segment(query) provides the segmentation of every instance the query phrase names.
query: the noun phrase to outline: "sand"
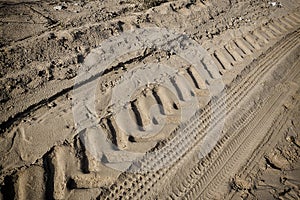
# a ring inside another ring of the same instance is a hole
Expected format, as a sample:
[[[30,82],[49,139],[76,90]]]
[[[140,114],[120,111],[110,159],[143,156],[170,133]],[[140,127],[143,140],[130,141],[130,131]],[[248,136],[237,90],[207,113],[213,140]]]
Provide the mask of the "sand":
[[[0,2],[1,17],[0,64],[0,199],[205,199],[299,199],[300,179],[299,175],[300,135],[300,74],[299,52],[300,3],[295,0],[267,1],[217,0],[199,1],[185,0],[169,1],[165,0],[79,1],[65,1],[9,0]]]

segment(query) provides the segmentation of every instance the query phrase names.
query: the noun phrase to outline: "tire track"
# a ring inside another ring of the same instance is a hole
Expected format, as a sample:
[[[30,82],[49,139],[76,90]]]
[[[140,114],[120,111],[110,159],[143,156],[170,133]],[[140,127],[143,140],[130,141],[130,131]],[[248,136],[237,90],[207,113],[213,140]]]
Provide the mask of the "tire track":
[[[228,160],[220,161],[220,163],[225,163],[219,167],[217,172],[205,186],[201,185],[195,187],[201,189],[199,196],[195,196],[194,200],[195,199],[209,199],[213,198],[211,191],[217,193],[217,187],[222,183],[226,183],[226,180],[240,167],[238,164],[244,156],[253,151],[256,147],[256,141],[261,141],[261,137],[265,135],[260,134],[261,132],[265,132],[271,127],[273,119],[278,115],[278,109],[275,108],[280,108],[283,101],[287,99],[291,93],[287,95],[286,92],[277,92],[273,98],[272,96],[271,102],[266,103],[266,108],[262,108],[259,113],[254,116],[264,116],[261,118],[255,117],[252,124],[247,126],[247,129],[243,131],[249,133],[244,135],[240,134],[236,137],[232,143],[232,147],[237,147],[233,153],[229,157],[228,155]],[[209,176],[209,171],[204,175]],[[212,172],[215,169],[210,168]],[[227,152],[223,150],[224,154]],[[228,148],[232,151],[230,147]],[[242,143],[239,141],[243,141]],[[263,130],[265,131],[258,131]]]
[[[137,177],[134,175],[133,174],[131,180],[136,180],[134,181],[128,181],[128,180],[123,182],[124,185],[120,187],[113,186],[112,185],[111,190],[116,190],[111,193],[115,193],[110,196],[112,198],[118,196],[116,192],[119,191],[117,192],[121,191],[122,197],[125,193],[127,195],[126,191],[132,192],[130,193],[134,196],[135,196],[140,193],[141,197],[145,197],[142,195],[147,195],[147,193],[152,186],[153,185],[154,186],[157,181],[161,180],[161,177],[165,175],[166,174],[163,170],[153,174],[149,173],[146,180],[143,177],[143,175],[138,175]],[[128,186],[135,187],[138,185],[135,184],[142,185],[142,189],[138,189],[138,193],[135,191],[131,191],[127,188]],[[144,185],[147,185],[147,181],[148,182],[152,183],[146,189]],[[252,83],[253,81],[246,80],[246,82],[250,82]],[[125,192],[124,194],[123,188],[125,188]],[[259,71],[256,73],[258,74],[261,72]],[[236,91],[233,92],[235,92],[239,90],[238,87]],[[283,47],[279,48],[277,49],[282,49]],[[166,159],[162,157],[161,157],[161,159]],[[151,160],[154,161],[155,163],[155,160]],[[135,183],[134,185],[131,184]],[[131,196],[129,195],[128,195],[129,197]],[[246,72],[247,74],[247,69]],[[115,188],[120,188],[118,189]]]
[[[250,177],[250,174],[255,174],[258,172],[254,171],[257,167],[257,161],[262,159],[263,156],[268,150],[273,148],[276,143],[278,138],[283,135],[280,133],[282,133],[286,130],[288,121],[290,116],[292,112],[288,112],[288,113],[281,112],[277,117],[273,124],[266,134],[266,135],[263,142],[259,145],[259,147],[255,149],[254,153],[250,156],[250,158],[243,169],[237,173],[241,174],[241,178],[245,180],[249,177]],[[226,199],[232,199],[233,195],[237,192],[233,189],[226,197]]]
[[[217,115],[223,116],[226,113],[219,113],[218,111],[212,110],[211,110],[209,105],[207,108],[202,110],[203,111],[199,111],[198,115],[194,117],[194,121],[190,123],[192,124],[193,122],[194,127],[192,127],[186,128],[186,133],[184,134],[188,135],[189,132],[193,132],[192,136],[196,137],[197,135],[197,131],[202,132],[200,131],[205,132],[205,131],[212,121],[216,120],[219,118],[210,119],[209,117],[211,112],[213,112]],[[148,165],[149,163],[150,168],[153,167],[155,168],[152,163],[157,161],[164,163],[172,160],[172,157],[180,157],[184,155],[187,150],[186,149],[185,145],[191,147],[192,144],[187,140],[186,139],[184,144],[182,144],[181,138],[178,138],[177,143],[176,143],[181,149],[179,153],[173,152],[172,151],[173,146],[171,147],[170,148],[170,144],[166,144],[167,148],[169,146],[170,149],[165,152],[162,152],[159,156],[158,154],[155,158],[151,158],[143,165]],[[148,186],[143,189],[141,189],[139,195],[144,196],[142,195],[147,195],[149,188],[158,181],[169,171],[168,170],[164,171],[159,171],[153,175],[154,174],[148,173],[150,174],[147,178],[146,180],[144,185]],[[247,93],[245,92],[241,93],[237,93],[241,88],[236,87],[236,90],[230,92],[232,93],[236,93],[236,95],[244,95],[244,97]],[[196,119],[197,117],[201,117],[206,118],[202,121],[203,125],[200,126],[196,123],[200,123]],[[234,99],[231,95],[228,99],[232,103]],[[228,106],[226,105],[225,109],[231,109],[235,106]],[[188,122],[183,126],[188,127],[189,122]],[[225,106],[220,103],[219,102],[218,106]],[[143,176],[138,176],[138,181]],[[165,155],[170,156],[170,158],[166,158]],[[247,88],[245,83],[243,87]],[[133,196],[135,192],[133,190],[132,194]],[[173,135],[177,134],[174,131]],[[146,182],[149,181],[149,184],[147,183]],[[209,70],[209,68],[206,69]],[[158,165],[160,165],[159,162]],[[203,81],[202,84],[203,86]],[[237,101],[239,100],[234,100]],[[127,187],[122,187],[125,188]]]
[[[211,56],[215,58],[218,63],[217,63],[222,69],[217,73],[222,74],[232,69],[235,64],[235,60],[232,55],[236,53],[232,53],[227,50],[228,49],[228,45],[226,43],[223,47],[218,50],[215,50]],[[237,53],[241,59],[245,57],[246,56],[252,55],[254,51],[260,49],[259,47],[255,48],[255,45],[251,45],[251,42],[249,42],[245,39],[246,37],[250,38],[250,33],[245,36],[238,39],[233,40],[233,44],[235,45],[235,50],[237,51],[231,51]],[[146,111],[143,111],[137,107],[132,107],[134,113],[136,113],[135,116],[136,116],[139,127],[143,127],[142,121],[143,121],[141,116],[146,115],[148,114],[144,114],[142,113]],[[183,87],[180,86],[179,82],[178,82],[174,80],[173,84],[176,89],[178,96],[180,100],[185,101],[184,96],[183,98],[185,92]],[[200,81],[203,88],[207,88],[205,86],[205,81],[204,83],[201,77],[200,79],[198,75],[196,80],[193,76],[190,77],[192,78],[194,83],[196,83],[194,89],[199,89],[198,83],[194,82],[197,80]],[[208,73],[211,79],[215,79],[215,78],[212,74],[207,66],[203,62],[203,65],[205,69]],[[187,69],[187,72],[189,75],[197,75],[197,73],[191,73],[191,69]],[[270,29],[269,26],[260,31],[261,32],[265,32],[265,31]],[[270,38],[272,36],[266,36],[266,38]],[[201,94],[200,97],[205,95]],[[259,41],[263,43],[263,40]],[[271,43],[269,41],[269,39],[267,43]],[[159,104],[163,106],[165,105],[163,104]]]
[[[247,116],[243,119],[237,122],[238,123],[245,124],[245,119],[247,119],[247,117],[249,122],[249,118],[253,118],[258,115],[256,113],[252,114],[251,112],[250,116]],[[290,72],[288,75],[287,77],[292,78],[289,75],[293,75],[297,74],[296,72],[300,71],[296,68],[298,67],[294,67],[294,71]],[[240,126],[233,125],[233,126],[232,130],[230,130],[227,132],[238,131],[239,127]],[[203,185],[200,186],[197,186],[197,188],[189,188],[192,190],[195,192],[195,191],[199,191],[201,187],[204,191],[203,186]],[[196,170],[201,171],[205,177],[207,175],[207,171],[205,174],[205,169],[199,169],[199,168]],[[201,180],[201,184],[203,184],[208,180],[204,177]],[[236,140],[236,137],[232,135],[233,136],[229,136],[233,138],[237,141],[237,143],[241,140]],[[219,161],[217,164],[224,163],[221,161]],[[192,199],[196,198],[195,197],[191,196],[188,197],[193,197]],[[209,170],[213,171],[210,167]],[[186,192],[182,191],[183,194],[186,194],[184,193]],[[270,116],[271,120],[273,119]],[[206,180],[206,181],[203,181],[203,179]],[[265,103],[265,104],[269,105],[266,103]],[[223,136],[226,137],[226,136],[227,135]],[[232,171],[232,170],[233,169],[229,170]],[[220,169],[222,168],[221,166]],[[198,178],[200,179],[199,176]],[[264,113],[263,111],[262,113]],[[266,113],[268,113],[267,111]],[[248,139],[247,141],[249,141]],[[233,146],[235,146],[234,144]],[[215,185],[214,183],[213,185]]]
[[[293,41],[289,43],[290,47],[291,47],[296,43]],[[294,37],[291,38],[293,39],[297,38],[298,33],[296,31],[296,34],[294,33],[295,34]],[[113,191],[111,192],[115,194],[114,196],[119,193],[115,192],[117,191]],[[163,174],[165,173],[164,171],[166,170],[163,170],[159,173]],[[264,70],[258,70],[258,74],[259,73]],[[127,188],[125,189],[130,191],[130,188]],[[151,159],[151,161],[153,161],[156,159]],[[127,194],[125,191],[126,190],[121,190],[123,191]],[[282,49],[283,47],[279,48],[277,49]],[[144,192],[148,193],[147,192],[147,191],[144,190]],[[267,66],[272,66],[271,64]],[[252,83],[253,85],[253,81],[250,81]],[[236,92],[237,95],[237,93],[239,94],[241,93]],[[241,88],[237,89],[240,90],[241,90]],[[149,164],[149,162],[145,163],[148,164]],[[275,63],[274,61],[273,59],[273,63]],[[154,177],[156,176],[158,175],[154,175]],[[266,66],[264,69],[267,68]],[[264,72],[265,74],[266,72],[266,71]],[[193,123],[194,122],[190,123],[193,124]],[[177,145],[177,143],[174,144]],[[158,180],[157,177],[156,180]],[[142,183],[141,183],[142,185],[144,184]],[[247,81],[248,83],[248,80],[246,80]],[[262,68],[258,68],[260,69]],[[257,79],[259,79],[258,77]],[[193,136],[192,134],[191,136]],[[157,174],[159,174],[158,172]],[[296,40],[297,42],[297,39]],[[152,182],[153,184],[153,181]]]
[[[136,174],[122,174],[119,179],[121,183],[112,185],[109,192],[105,188],[98,198],[114,199],[119,198],[130,199],[155,198],[156,191],[162,192],[160,186],[167,182],[171,175],[176,173],[180,167],[184,167],[188,170],[195,165],[194,161],[199,161],[199,156],[195,154],[200,151],[198,146],[206,136],[206,132],[214,132],[214,126],[218,127],[223,117],[227,115],[234,115],[240,105],[247,102],[257,84],[264,79],[262,78],[270,73],[282,54],[288,53],[299,40],[299,31],[286,35],[297,27],[300,21],[298,16],[293,14],[280,20],[262,26],[231,40],[230,43],[211,41],[219,46],[209,49],[220,71],[211,71],[209,64],[203,63],[204,70],[211,82],[217,77],[233,73],[233,77],[237,76],[226,88],[227,95],[223,94],[218,95],[222,100],[213,99],[191,119],[172,132],[170,137],[159,143],[152,151],[156,152],[154,156],[146,156],[143,160],[135,162],[132,168],[141,165],[146,172],[141,171]],[[92,184],[89,179],[94,176],[89,172],[91,157],[85,156],[85,166],[81,169],[84,173],[77,176],[68,174],[68,165],[62,155],[58,156],[52,155],[49,158],[52,168],[45,178],[49,183],[53,180],[57,188],[52,192],[48,192],[53,198],[64,199],[70,191],[76,193],[73,189],[101,187],[102,176],[95,176],[96,181]],[[212,164],[219,166],[223,164],[219,157],[223,146],[236,140],[232,133],[221,139],[214,150],[203,160],[209,163],[202,163],[189,174],[178,174],[179,179],[183,178],[180,187],[172,187],[173,192],[169,192],[171,198],[176,198],[184,196],[186,191],[190,191],[191,196],[197,196],[198,191],[194,186],[202,175],[205,184],[213,175],[203,177],[203,171],[211,170]],[[43,107],[48,103],[65,94],[69,94],[72,89],[72,81],[63,80],[58,89],[55,81],[51,87],[54,90],[39,98],[34,98],[34,104],[25,105],[8,119],[0,125],[0,134],[9,130],[15,124],[30,114],[34,115],[36,110]],[[149,95],[132,102],[132,110],[138,124],[142,127],[153,119],[140,108],[145,106],[149,98],[162,106],[161,114],[172,114],[171,110],[177,110],[178,106],[160,90],[152,89]],[[199,93],[195,94],[207,98],[205,91],[210,81],[203,80],[192,66],[185,69],[185,75]],[[227,129],[224,133],[239,130],[253,118],[259,110],[260,105],[256,107],[252,105],[248,110],[237,114],[238,121]],[[115,145],[119,145],[123,142],[114,119],[110,116],[102,119],[103,125],[107,127],[109,137]],[[217,19],[219,8],[213,9],[216,3],[204,2],[196,3],[205,6],[200,11],[196,9],[197,13],[208,10],[209,16]],[[187,5],[177,1],[163,5],[164,9],[169,6],[174,12],[184,13],[186,8],[193,7],[193,3]],[[184,102],[188,90],[174,80],[174,86],[178,87],[178,94]],[[90,25],[76,29],[68,29],[65,31],[72,34],[79,30],[89,30]],[[209,188],[214,188],[213,184],[208,184],[202,195],[206,197],[210,195]],[[259,56],[265,52],[273,54],[267,58],[272,60],[274,55],[274,60],[270,62],[263,60],[264,56]],[[16,43],[22,48],[26,48],[25,44],[33,38]],[[128,137],[129,142],[142,142],[141,138]],[[104,23],[91,25],[95,28],[90,30],[98,31]],[[216,175],[212,181],[218,183],[225,179]],[[101,41],[87,41],[89,45],[99,45]],[[175,163],[169,167],[161,169],[159,168],[169,162]],[[114,32],[111,28],[116,21],[112,20],[107,30]],[[116,16],[117,24],[122,23],[123,17]],[[99,39],[99,35],[92,33],[90,38]],[[75,181],[77,186],[71,187],[69,180]],[[41,93],[32,95],[39,96],[43,91],[50,90],[47,85]],[[224,12],[222,9],[218,18],[222,18]],[[248,65],[253,59],[257,59],[254,64]],[[274,47],[270,48],[275,42],[280,40]],[[72,55],[72,59],[76,59],[78,55]],[[68,65],[67,61],[63,60],[63,65]],[[41,38],[47,35],[45,34],[36,37]],[[194,26],[198,26],[197,18]],[[223,102],[224,99],[228,100],[227,104]],[[152,20],[147,14],[147,20]],[[233,162],[237,159],[231,156]],[[153,56],[152,52],[146,56]],[[260,65],[261,60],[266,63]],[[277,101],[275,97],[271,101]],[[218,7],[224,8],[223,4]],[[226,3],[232,4],[230,0]],[[149,197],[152,192],[153,197]],[[218,106],[213,107],[214,103]],[[229,148],[228,152],[233,151]]]

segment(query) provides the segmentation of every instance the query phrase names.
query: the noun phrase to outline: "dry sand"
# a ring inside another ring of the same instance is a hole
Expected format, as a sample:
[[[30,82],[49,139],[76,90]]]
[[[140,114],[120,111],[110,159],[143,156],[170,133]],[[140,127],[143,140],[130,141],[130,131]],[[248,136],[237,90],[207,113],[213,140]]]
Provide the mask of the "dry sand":
[[[300,53],[299,49],[300,21],[300,3],[296,0],[271,1],[267,0],[195,0],[156,0],[68,1],[9,0],[0,2],[1,27],[0,54],[0,199],[203,199],[300,199]]]

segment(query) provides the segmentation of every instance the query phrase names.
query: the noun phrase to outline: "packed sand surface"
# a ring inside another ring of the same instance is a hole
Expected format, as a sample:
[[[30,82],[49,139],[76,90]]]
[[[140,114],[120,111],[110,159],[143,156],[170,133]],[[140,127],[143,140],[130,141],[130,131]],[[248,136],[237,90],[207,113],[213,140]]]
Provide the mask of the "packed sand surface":
[[[21,199],[71,199],[228,199],[300,199],[300,2],[296,0],[156,0],[71,0],[67,1],[53,0],[0,0],[0,7],[0,112],[0,200]]]

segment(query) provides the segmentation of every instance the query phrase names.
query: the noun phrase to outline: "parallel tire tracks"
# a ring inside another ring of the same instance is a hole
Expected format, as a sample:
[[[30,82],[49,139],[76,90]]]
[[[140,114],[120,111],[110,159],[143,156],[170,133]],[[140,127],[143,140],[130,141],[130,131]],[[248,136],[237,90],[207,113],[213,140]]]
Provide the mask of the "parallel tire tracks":
[[[297,31],[287,36],[280,44],[274,46],[267,56],[261,59],[259,64],[252,70],[248,69],[244,70],[244,79],[237,85],[228,89],[227,105],[217,105],[226,107],[226,110],[231,110],[246,96],[257,83],[280,59],[277,55],[286,55],[298,42],[299,32]],[[214,122],[219,120],[217,119],[206,120],[209,118],[209,111],[217,113],[216,116],[224,116],[226,113],[218,113],[218,109],[213,110],[207,109],[203,109],[203,112],[199,116],[195,117],[196,121],[191,120],[188,124],[195,126],[193,128],[189,126],[182,128],[184,130],[185,128],[189,130],[185,137],[181,136],[176,137],[170,141],[168,141],[169,145],[167,144],[165,148],[156,152],[157,156],[141,163],[141,166],[146,166],[151,167],[151,163],[156,162],[165,162],[161,159],[166,159],[164,155],[173,156],[175,159],[181,156],[186,156],[186,152],[193,152],[190,148],[196,146],[197,142],[201,140],[203,132],[210,121]],[[121,186],[113,186],[110,197],[114,198],[117,196],[129,197],[135,194],[140,194],[140,197],[144,197],[152,186],[154,186],[163,176],[167,174],[170,169],[163,169],[156,172],[144,176],[140,175],[129,175],[132,180],[128,182],[139,182],[140,187],[126,187],[126,185],[133,186],[127,182]],[[216,147],[220,150],[222,145]],[[180,150],[173,150],[174,147]],[[230,137],[231,136],[226,136],[223,138]],[[201,171],[205,171],[202,167]],[[250,74],[246,75],[249,72],[250,70]],[[175,151],[178,155],[174,154]],[[186,140],[191,140],[187,142]],[[208,166],[204,168],[210,167]]]

